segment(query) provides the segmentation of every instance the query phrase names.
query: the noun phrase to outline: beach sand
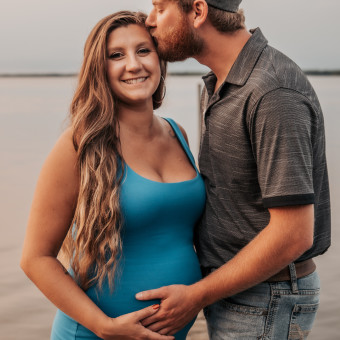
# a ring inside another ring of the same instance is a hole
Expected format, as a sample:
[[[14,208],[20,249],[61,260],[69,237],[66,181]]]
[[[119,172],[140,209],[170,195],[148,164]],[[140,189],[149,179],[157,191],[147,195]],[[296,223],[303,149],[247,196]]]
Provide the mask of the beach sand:
[[[187,337],[187,340],[207,340],[208,338],[207,328],[205,319],[202,311],[198,316],[194,325],[190,331]]]

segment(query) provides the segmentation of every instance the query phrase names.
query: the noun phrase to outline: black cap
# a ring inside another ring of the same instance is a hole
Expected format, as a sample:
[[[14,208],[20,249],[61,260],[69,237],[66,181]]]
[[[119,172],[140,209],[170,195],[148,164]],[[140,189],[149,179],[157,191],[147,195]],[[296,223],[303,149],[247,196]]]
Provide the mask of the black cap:
[[[205,0],[207,4],[219,9],[230,12],[237,12],[239,8],[239,4],[240,4],[242,0]]]

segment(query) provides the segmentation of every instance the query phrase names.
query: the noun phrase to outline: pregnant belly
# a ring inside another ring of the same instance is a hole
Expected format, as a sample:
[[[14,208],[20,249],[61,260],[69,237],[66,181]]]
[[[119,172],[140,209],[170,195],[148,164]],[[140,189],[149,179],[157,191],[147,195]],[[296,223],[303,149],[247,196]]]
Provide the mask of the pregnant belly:
[[[201,278],[201,274],[199,264],[196,255],[191,246],[186,252],[180,254],[180,256],[163,256],[155,261],[155,256],[151,259],[145,258],[131,258],[127,257],[122,259],[117,273],[114,286],[111,292],[107,282],[104,282],[102,290],[95,286],[91,287],[87,292],[88,296],[110,317],[115,317],[141,309],[158,302],[158,300],[144,301],[139,301],[135,299],[135,294],[141,291],[158,288],[163,286],[175,284],[182,284],[189,285],[197,281]]]

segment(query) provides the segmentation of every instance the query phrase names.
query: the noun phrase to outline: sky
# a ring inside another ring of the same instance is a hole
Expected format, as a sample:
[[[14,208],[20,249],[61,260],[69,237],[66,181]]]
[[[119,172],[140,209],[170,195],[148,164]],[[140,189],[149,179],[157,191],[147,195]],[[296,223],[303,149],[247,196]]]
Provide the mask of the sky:
[[[122,9],[150,11],[152,0],[11,0],[0,0],[0,74],[23,73],[75,73],[79,71],[82,58],[83,47],[88,34],[96,23],[106,15]],[[260,27],[271,45],[285,53],[305,70],[329,70],[340,69],[340,45],[339,41],[340,27],[340,0],[243,0],[241,6],[245,11],[247,28]],[[169,65],[171,71],[203,71],[207,70],[194,60]]]

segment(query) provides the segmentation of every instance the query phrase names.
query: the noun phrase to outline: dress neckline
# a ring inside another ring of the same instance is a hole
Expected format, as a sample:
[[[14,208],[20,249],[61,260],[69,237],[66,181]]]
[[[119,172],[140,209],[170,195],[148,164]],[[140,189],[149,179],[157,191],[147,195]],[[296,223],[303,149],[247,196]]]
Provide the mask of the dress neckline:
[[[173,182],[163,182],[150,179],[139,174],[135,171],[125,162],[124,162],[127,169],[136,176],[146,181],[153,182],[151,183],[163,184],[167,185],[168,184],[183,184],[192,182],[199,178],[199,175],[196,169],[196,176],[193,178],[188,180]]]
[[[199,173],[190,150],[179,128],[175,122],[172,119],[168,118],[161,118],[163,119],[168,122],[168,123],[174,132],[182,147],[190,163],[196,172],[196,176],[194,178],[187,180],[175,182],[164,182],[153,180],[150,179],[139,174],[135,171],[124,161],[124,163],[128,170],[129,170],[138,177],[150,182],[162,184],[180,184],[189,183],[196,180],[198,177],[199,179]]]

